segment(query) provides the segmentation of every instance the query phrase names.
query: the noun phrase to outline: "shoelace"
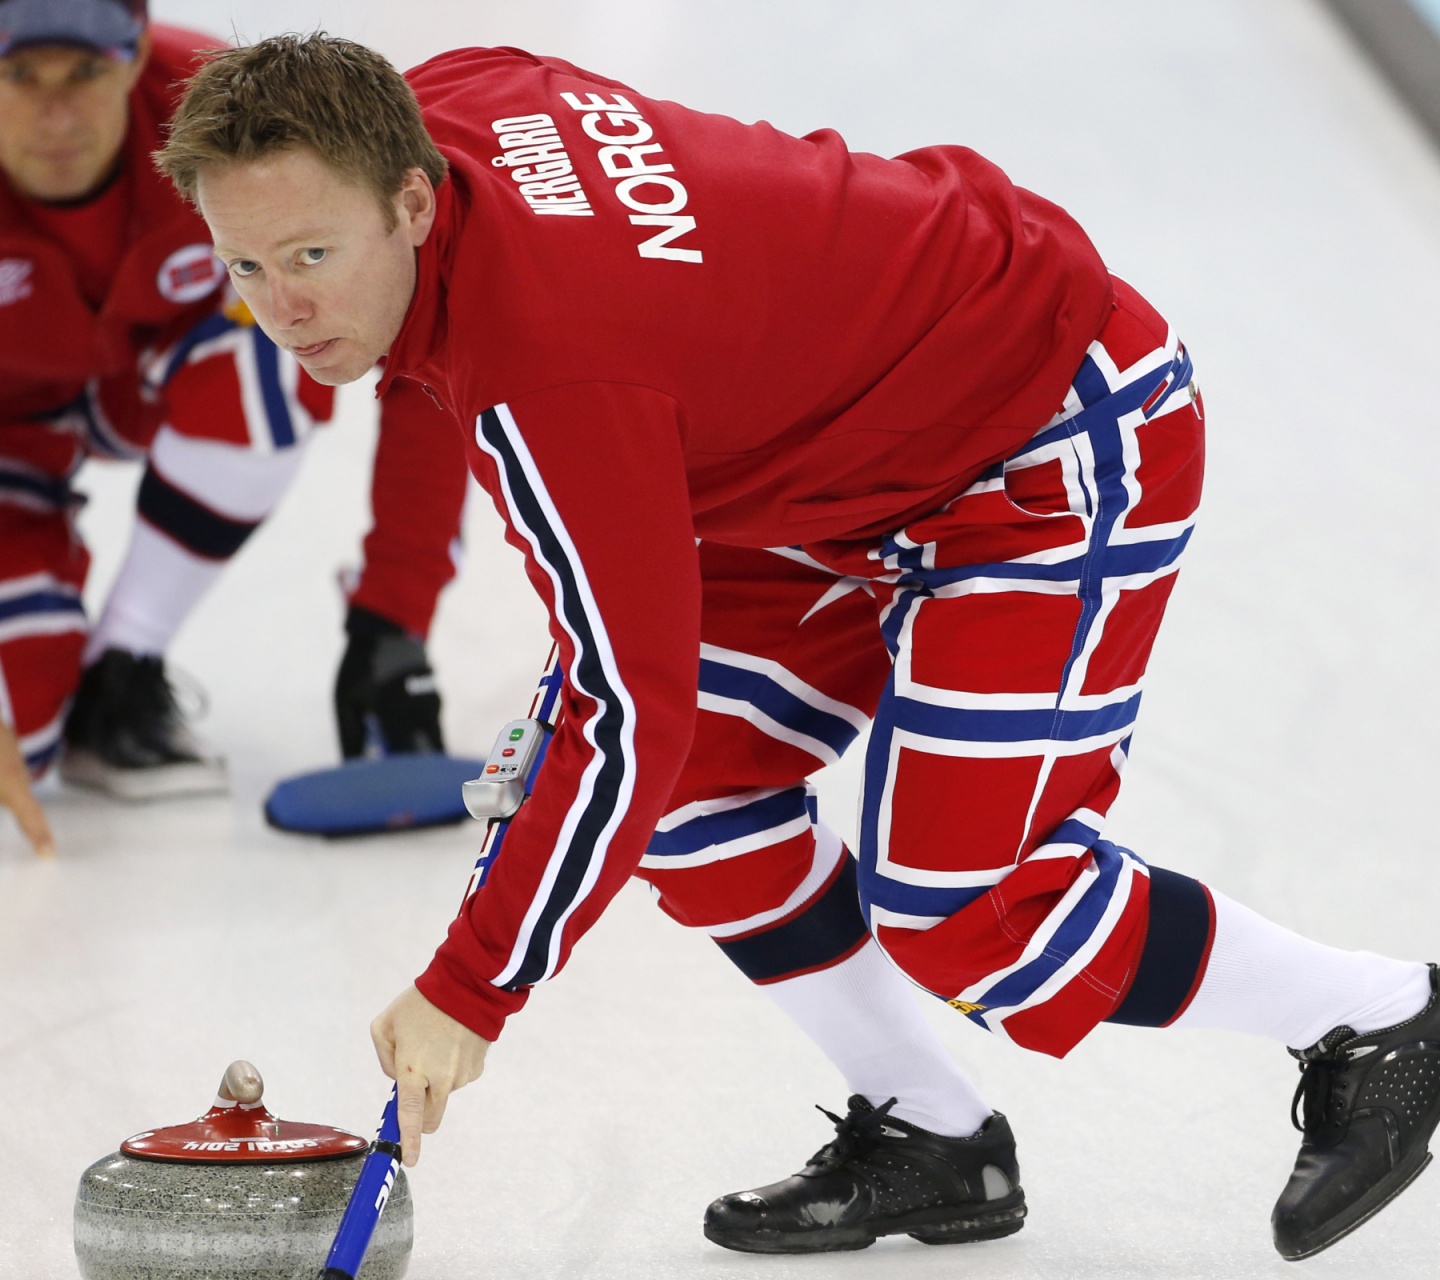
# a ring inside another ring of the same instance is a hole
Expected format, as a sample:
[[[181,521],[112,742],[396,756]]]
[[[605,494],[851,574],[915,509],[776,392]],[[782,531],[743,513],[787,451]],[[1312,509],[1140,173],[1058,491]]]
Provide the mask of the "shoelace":
[[[187,673],[172,668],[159,659],[146,657],[137,660],[135,673],[129,686],[130,714],[140,723],[150,727],[163,728],[204,717],[209,709],[208,696],[196,680]]]
[[[1339,1057],[1341,1046],[1356,1036],[1352,1027],[1342,1025],[1334,1028],[1313,1046],[1304,1050],[1289,1050],[1301,1063],[1301,1078],[1292,1101],[1291,1115],[1292,1127],[1303,1133],[1339,1126],[1341,1122],[1337,1113],[1343,1112],[1345,1104],[1344,1093],[1349,1086],[1342,1073],[1349,1062],[1349,1056]],[[1302,1096],[1305,1100],[1303,1124],[1298,1115]]]
[[[1291,1118],[1294,1129],[1306,1134],[1317,1132],[1325,1128],[1339,1128],[1346,1101],[1344,1095],[1347,1085],[1342,1074],[1346,1064],[1331,1058],[1318,1058],[1303,1062],[1301,1066],[1301,1078],[1292,1100]],[[1303,1123],[1299,1114],[1302,1097],[1304,1101]]]
[[[853,1109],[843,1118],[818,1105],[816,1109],[822,1112],[836,1127],[837,1135],[810,1159],[809,1164],[818,1167],[821,1172],[830,1172],[839,1167],[856,1155],[862,1154],[880,1136],[883,1125],[891,1109],[899,1100],[893,1096],[885,1103],[871,1110],[862,1112]]]

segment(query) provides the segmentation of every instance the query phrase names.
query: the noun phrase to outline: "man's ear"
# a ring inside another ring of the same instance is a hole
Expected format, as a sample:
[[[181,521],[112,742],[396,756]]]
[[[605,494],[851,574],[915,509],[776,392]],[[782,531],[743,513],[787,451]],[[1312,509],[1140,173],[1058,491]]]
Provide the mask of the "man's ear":
[[[402,225],[406,228],[410,243],[417,248],[425,242],[432,228],[436,214],[436,192],[427,174],[417,166],[406,171],[399,197],[399,211]]]
[[[141,33],[137,40],[135,54],[129,66],[131,88],[138,81],[148,61],[152,48],[152,43],[150,30],[147,26]]]

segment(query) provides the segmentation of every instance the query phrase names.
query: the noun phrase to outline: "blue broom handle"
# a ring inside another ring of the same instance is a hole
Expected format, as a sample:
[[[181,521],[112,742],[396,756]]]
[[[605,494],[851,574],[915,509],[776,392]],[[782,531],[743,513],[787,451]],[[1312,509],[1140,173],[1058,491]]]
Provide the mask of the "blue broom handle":
[[[330,1250],[321,1280],[355,1280],[363,1263],[381,1214],[392,1190],[400,1168],[400,1138],[397,1091],[393,1085],[374,1143],[366,1157]]]

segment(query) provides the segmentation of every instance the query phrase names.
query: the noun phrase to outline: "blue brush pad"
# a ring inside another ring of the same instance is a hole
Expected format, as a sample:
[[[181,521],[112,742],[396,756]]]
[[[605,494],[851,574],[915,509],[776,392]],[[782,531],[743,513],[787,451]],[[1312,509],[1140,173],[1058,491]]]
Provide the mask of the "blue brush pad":
[[[461,784],[482,774],[484,761],[437,754],[417,754],[347,762],[338,766],[294,776],[277,783],[267,799],[264,812],[269,824],[286,831],[335,837],[371,834],[456,823],[469,819],[462,798]]]

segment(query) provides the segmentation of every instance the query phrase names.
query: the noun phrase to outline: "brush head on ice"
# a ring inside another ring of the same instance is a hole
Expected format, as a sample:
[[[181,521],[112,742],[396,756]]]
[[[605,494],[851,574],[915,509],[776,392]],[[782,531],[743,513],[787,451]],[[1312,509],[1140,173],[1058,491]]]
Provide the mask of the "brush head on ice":
[[[469,818],[462,795],[462,785],[479,774],[485,762],[436,754],[394,756],[372,760],[352,760],[335,767],[294,776],[278,783],[267,798],[264,815],[272,826],[294,833],[344,837],[459,823]]]

